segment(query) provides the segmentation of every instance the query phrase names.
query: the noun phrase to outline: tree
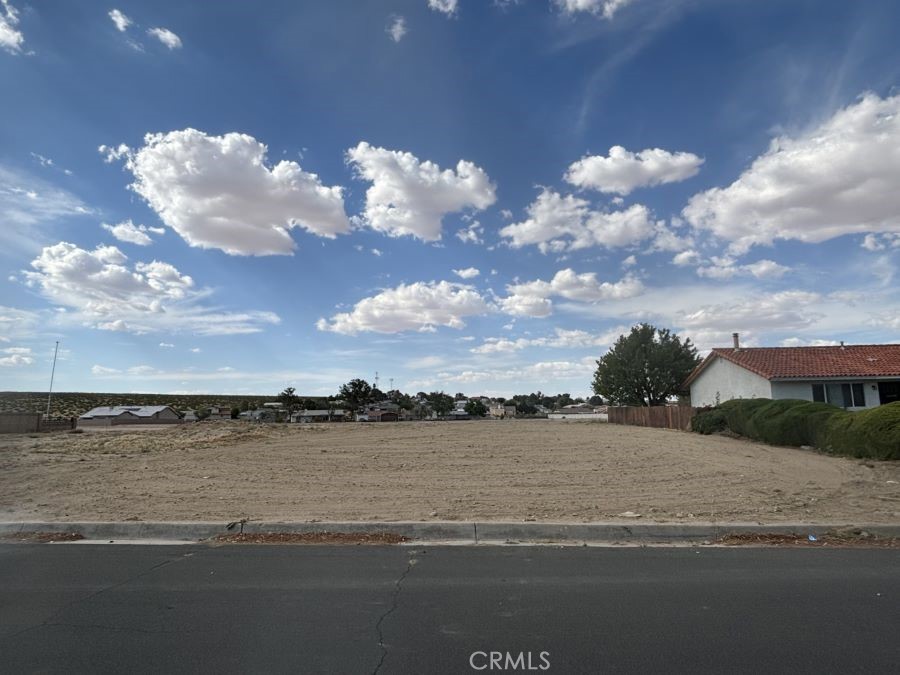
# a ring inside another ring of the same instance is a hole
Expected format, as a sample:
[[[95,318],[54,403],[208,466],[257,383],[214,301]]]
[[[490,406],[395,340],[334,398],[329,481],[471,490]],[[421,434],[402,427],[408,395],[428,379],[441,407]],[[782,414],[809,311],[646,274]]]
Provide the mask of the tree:
[[[613,347],[598,361],[592,385],[593,392],[618,405],[656,406],[664,405],[669,398],[679,393],[683,382],[700,361],[696,349],[688,338],[683,343],[678,336],[666,329],[660,329],[645,323],[633,327],[629,335],[620,336]]]
[[[603,405],[603,401],[602,397],[598,395],[594,395],[588,399],[588,403],[593,406],[598,406]]]
[[[344,401],[351,412],[355,412],[372,401],[372,387],[364,380],[357,378],[341,386],[338,396]]]
[[[431,407],[438,416],[443,417],[454,408],[455,402],[454,398],[442,392],[433,392],[427,396]]]
[[[487,407],[479,400],[475,399],[471,399],[465,404],[464,409],[466,413],[474,417],[484,417],[488,411]]]
[[[294,387],[287,387],[277,395],[277,400],[282,403],[282,407],[287,413],[289,419],[294,410],[299,409],[300,400],[299,396],[296,395]]]

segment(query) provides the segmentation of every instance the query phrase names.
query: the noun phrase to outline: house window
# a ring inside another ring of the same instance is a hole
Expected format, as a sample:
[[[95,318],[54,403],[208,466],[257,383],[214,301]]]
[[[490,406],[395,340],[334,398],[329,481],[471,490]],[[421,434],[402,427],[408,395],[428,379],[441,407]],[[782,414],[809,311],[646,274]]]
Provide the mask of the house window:
[[[813,384],[812,389],[813,401],[818,402],[826,402],[836,406],[847,408],[854,407],[865,407],[865,400],[864,387],[862,383],[828,383],[826,384]]]

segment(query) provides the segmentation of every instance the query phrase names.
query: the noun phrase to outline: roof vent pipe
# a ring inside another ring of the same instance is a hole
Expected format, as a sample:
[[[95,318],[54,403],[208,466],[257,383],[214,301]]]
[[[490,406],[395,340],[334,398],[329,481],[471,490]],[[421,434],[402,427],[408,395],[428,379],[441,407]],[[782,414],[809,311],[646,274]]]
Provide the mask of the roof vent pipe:
[[[840,346],[841,350],[843,350],[845,349],[845,345],[843,340],[840,341]]]
[[[740,349],[739,333],[736,332],[732,334],[733,340],[733,346],[735,351],[739,351]]]

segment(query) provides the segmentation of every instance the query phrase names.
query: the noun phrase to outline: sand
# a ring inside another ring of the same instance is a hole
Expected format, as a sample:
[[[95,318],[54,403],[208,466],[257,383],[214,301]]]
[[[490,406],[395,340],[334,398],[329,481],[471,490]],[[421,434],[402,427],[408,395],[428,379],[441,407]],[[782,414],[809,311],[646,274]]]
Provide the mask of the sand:
[[[0,437],[0,520],[194,520],[227,521],[242,517],[272,520],[479,520],[592,522],[640,516],[641,521],[676,522],[698,521],[900,523],[900,462],[867,462],[724,437],[588,422],[506,420],[496,421],[297,425],[256,425],[222,422],[159,428],[91,430],[81,434],[8,435]]]

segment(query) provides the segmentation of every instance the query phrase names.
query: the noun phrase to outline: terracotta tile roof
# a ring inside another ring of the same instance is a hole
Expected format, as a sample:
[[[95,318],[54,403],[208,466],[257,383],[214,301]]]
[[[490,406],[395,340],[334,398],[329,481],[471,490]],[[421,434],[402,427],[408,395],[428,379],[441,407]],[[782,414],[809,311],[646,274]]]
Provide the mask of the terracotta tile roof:
[[[892,345],[858,345],[815,347],[796,347],[742,348],[738,350],[731,348],[715,348],[691,374],[684,383],[685,388],[717,357],[723,358],[767,379],[798,379],[848,377],[887,377],[900,376],[900,344]]]

